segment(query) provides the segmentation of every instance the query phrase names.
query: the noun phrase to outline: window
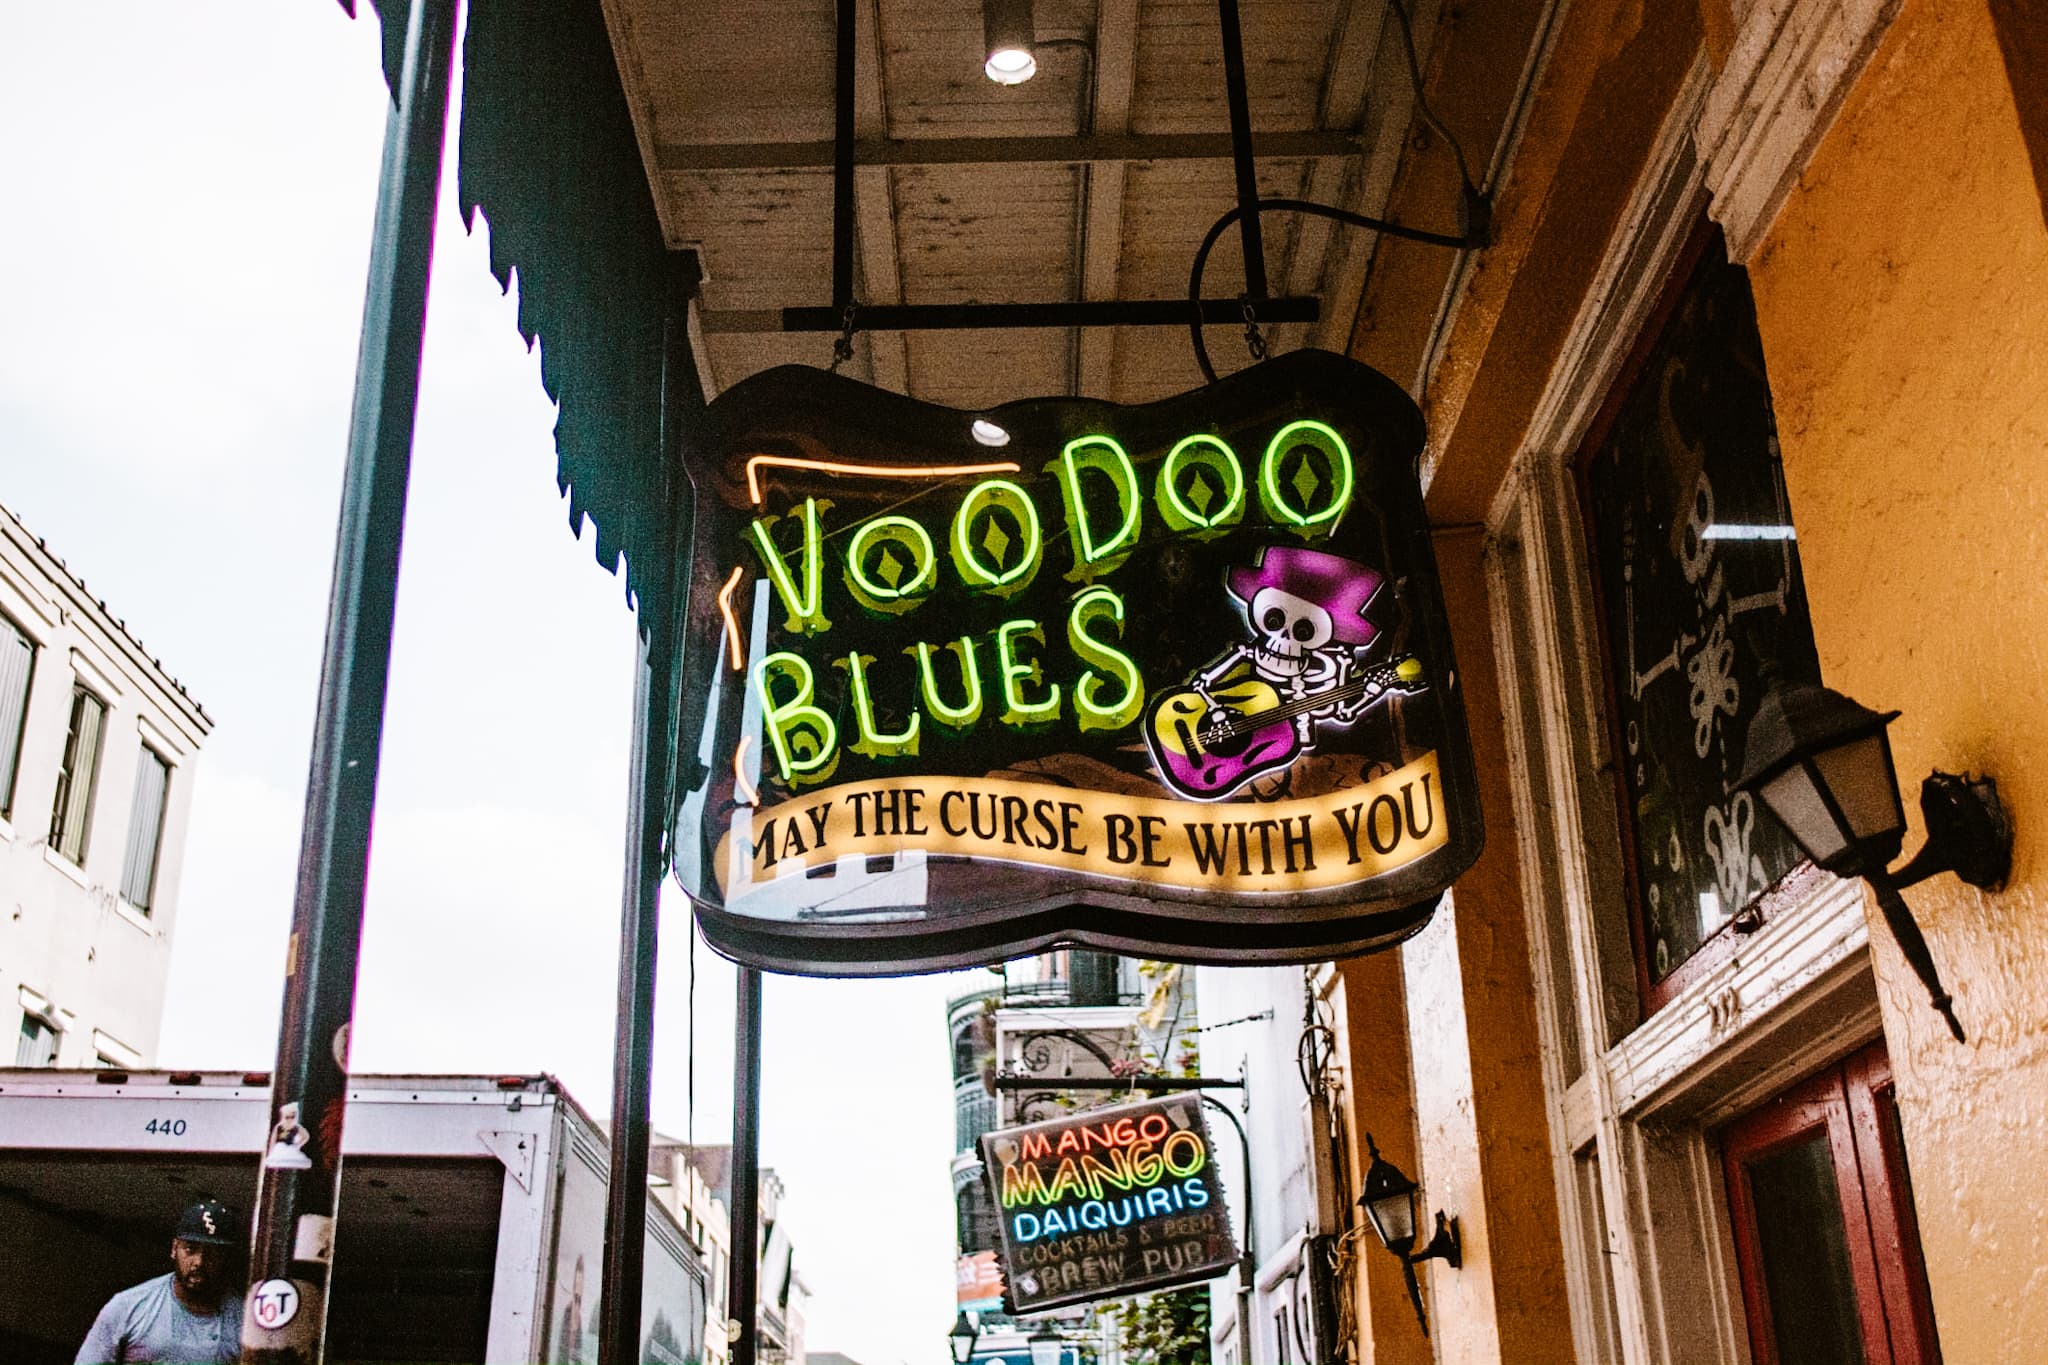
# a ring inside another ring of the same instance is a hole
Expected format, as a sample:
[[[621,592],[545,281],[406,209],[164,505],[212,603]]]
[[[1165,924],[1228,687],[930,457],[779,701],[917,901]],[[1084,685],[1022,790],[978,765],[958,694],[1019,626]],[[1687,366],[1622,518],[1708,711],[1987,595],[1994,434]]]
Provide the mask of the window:
[[[0,615],[0,818],[11,818],[21,745],[34,662],[34,643],[11,621]]]
[[[54,1066],[61,1034],[50,1021],[38,1015],[25,1012],[22,1017],[16,1059],[16,1066],[33,1067]]]
[[[54,800],[49,838],[50,847],[75,864],[84,863],[106,708],[101,700],[82,686],[74,686],[69,726]]]
[[[125,858],[122,895],[134,908],[147,912],[152,908],[170,772],[170,765],[153,750],[144,744],[138,764]]]
[[[1757,1365],[1940,1365],[1888,1062],[1881,1043],[1798,1085],[1723,1131],[1723,1161],[1753,1357]]]
[[[1819,680],[1793,525],[1783,485],[1768,385],[1746,272],[1728,262],[1718,230],[1696,233],[1644,335],[1580,452],[1581,493],[1598,586],[1633,915],[1639,982],[1646,1013],[1662,1005],[1693,975],[1728,951],[1730,922],[1803,860],[1790,835],[1748,794],[1729,791],[1769,668],[1790,680]],[[1717,938],[1716,949],[1690,974],[1680,968]]]

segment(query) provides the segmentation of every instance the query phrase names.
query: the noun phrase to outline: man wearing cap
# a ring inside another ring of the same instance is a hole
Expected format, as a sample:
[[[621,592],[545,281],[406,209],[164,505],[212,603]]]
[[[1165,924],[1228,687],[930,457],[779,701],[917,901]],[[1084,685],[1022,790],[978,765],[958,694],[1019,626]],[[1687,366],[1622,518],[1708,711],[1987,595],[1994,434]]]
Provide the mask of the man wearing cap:
[[[242,1301],[229,1287],[230,1263],[242,1241],[234,1215],[224,1204],[208,1199],[187,1207],[178,1223],[171,1246],[173,1271],[116,1294],[101,1310],[76,1358],[76,1365],[115,1365],[120,1362],[159,1362],[165,1365],[232,1365],[239,1357]]]

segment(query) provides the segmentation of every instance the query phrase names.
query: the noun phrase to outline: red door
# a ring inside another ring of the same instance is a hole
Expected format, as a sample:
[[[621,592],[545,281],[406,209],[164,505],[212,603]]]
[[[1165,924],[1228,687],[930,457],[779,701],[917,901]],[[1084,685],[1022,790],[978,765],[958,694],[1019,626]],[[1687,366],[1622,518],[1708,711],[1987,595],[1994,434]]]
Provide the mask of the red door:
[[[1721,1139],[1738,1260],[1755,1365],[1939,1365],[1940,1357],[1929,1303],[1888,1061],[1881,1041],[1792,1088],[1723,1130]]]

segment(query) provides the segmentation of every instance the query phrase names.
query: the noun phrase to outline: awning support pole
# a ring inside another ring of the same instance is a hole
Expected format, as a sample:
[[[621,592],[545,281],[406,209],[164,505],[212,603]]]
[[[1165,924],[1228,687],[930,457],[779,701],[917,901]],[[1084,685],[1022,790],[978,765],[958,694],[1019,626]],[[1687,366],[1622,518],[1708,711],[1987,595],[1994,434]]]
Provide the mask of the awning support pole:
[[[832,309],[841,317],[854,303],[854,158],[855,150],[856,0],[837,0],[835,59],[835,108]]]
[[[729,1313],[739,1328],[729,1365],[755,1365],[758,1359],[759,1229],[759,1155],[763,976],[758,968],[740,967],[738,974],[734,1067],[735,1109],[730,1177],[731,1203]]]
[[[688,309],[702,276],[695,251],[670,252],[665,281],[660,432],[663,485],[658,491],[665,519],[657,561],[670,575],[657,602],[641,601],[626,828],[607,1205],[598,1328],[600,1365],[629,1365],[640,1360],[648,1169],[651,1134],[651,1077],[658,952],[660,888],[667,869],[665,851],[672,786],[667,763],[672,752],[679,692],[674,674],[677,602],[688,581],[679,553],[684,427],[703,400],[688,342]],[[643,565],[651,582],[662,569]]]
[[[353,1011],[370,837],[373,816],[456,20],[456,0],[410,0],[396,101],[388,117],[348,445],[276,1059],[272,1073],[271,1126],[259,1175],[241,1353],[243,1365],[315,1365],[323,1355],[346,1097],[348,1033]],[[396,19],[396,4],[386,4],[386,23]]]
[[[1269,291],[1257,202],[1258,198],[1238,0],[1219,0],[1219,12],[1238,205],[1246,291],[1251,300],[1265,300]]]

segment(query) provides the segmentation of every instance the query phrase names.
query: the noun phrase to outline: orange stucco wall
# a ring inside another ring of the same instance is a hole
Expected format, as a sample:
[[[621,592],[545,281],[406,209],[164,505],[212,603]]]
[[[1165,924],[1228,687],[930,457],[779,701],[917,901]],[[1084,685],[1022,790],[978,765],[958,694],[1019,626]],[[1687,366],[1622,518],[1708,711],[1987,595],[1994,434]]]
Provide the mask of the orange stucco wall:
[[[1904,710],[1892,734],[1907,795],[1931,767],[1996,775],[2018,833],[2010,888],[1985,895],[1944,876],[1908,892],[1972,1040],[1952,1043],[1872,910],[1872,936],[1943,1352],[1949,1362],[2038,1362],[2048,1350],[2048,1209],[2040,1174],[2048,1149],[2048,570],[2048,236],[2029,152],[1987,0],[1908,0],[1750,265],[1824,679],[1867,704]]]

